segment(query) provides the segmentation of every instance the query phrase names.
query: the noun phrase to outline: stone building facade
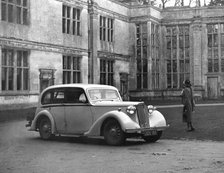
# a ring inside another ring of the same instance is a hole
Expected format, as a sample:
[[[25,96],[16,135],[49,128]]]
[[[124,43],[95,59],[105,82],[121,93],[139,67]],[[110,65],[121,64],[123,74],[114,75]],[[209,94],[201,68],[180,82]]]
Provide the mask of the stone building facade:
[[[119,89],[124,99],[133,99],[178,98],[185,79],[191,79],[196,95],[201,98],[212,98],[216,99],[224,96],[224,7],[177,7],[161,9],[148,4],[128,3],[123,3],[117,0],[38,0],[34,1],[28,0],[1,0],[0,9],[0,105],[30,104],[36,103],[40,92],[49,85],[68,83],[97,83],[113,85]]]

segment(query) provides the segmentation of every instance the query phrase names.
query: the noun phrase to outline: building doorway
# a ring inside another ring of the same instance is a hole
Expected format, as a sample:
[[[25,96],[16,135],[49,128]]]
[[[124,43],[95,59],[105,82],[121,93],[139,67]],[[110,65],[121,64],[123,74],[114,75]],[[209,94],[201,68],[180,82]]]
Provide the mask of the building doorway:
[[[39,69],[40,73],[39,77],[40,81],[40,92],[41,92],[46,88],[49,86],[54,85],[54,77],[55,69]]]
[[[123,100],[129,100],[128,87],[128,74],[126,73],[120,73],[120,93]]]
[[[207,80],[207,86],[208,98],[211,99],[217,99],[218,97],[218,77],[208,77]]]

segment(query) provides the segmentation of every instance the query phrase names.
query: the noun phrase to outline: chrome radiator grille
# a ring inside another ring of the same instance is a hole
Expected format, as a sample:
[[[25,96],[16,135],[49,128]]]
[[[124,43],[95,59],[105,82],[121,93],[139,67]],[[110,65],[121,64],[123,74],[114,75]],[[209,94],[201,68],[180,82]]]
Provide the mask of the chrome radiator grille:
[[[140,104],[136,106],[137,108],[137,113],[139,121],[139,124],[141,128],[148,127],[149,127],[149,120],[148,113],[148,109],[146,105],[141,103],[142,104]]]

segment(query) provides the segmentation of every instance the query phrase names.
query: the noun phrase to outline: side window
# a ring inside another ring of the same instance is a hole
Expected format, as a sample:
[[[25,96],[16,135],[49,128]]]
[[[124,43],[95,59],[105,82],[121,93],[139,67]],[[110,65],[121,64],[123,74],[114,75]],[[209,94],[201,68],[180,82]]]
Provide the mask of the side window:
[[[51,102],[51,94],[53,94],[49,91],[45,93],[42,98],[41,103],[41,104],[45,105],[43,104],[50,104]]]
[[[63,90],[56,90],[53,92],[53,96],[52,103],[64,103],[64,97],[65,99],[64,92]]]
[[[83,89],[77,88],[70,88],[66,90],[66,103],[87,103],[87,100]]]

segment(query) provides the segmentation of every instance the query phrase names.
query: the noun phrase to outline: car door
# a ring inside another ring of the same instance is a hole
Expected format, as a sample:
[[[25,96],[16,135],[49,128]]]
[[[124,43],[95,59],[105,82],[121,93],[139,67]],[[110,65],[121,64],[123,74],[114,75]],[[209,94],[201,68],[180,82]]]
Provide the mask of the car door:
[[[87,131],[88,131],[91,126],[93,122],[93,118],[92,113],[90,108],[90,104],[88,103],[87,98],[85,94],[83,89],[79,88],[69,88],[67,89],[66,90],[66,100],[65,107],[66,127],[66,133],[71,134],[82,134]]]
[[[44,108],[49,111],[53,118],[55,122],[56,129],[58,133],[64,133],[65,131],[66,123],[65,118],[64,101],[64,90],[61,88],[57,88],[59,89],[53,89],[48,91],[43,95],[42,102]]]

